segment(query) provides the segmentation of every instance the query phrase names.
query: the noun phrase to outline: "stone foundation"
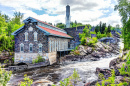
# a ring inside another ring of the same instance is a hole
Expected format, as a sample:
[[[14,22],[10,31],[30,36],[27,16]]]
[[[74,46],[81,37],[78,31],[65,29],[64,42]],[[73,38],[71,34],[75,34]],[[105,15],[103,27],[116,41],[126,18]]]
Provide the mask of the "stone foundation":
[[[56,62],[57,57],[56,59],[57,56],[57,52],[52,52],[48,54],[50,65],[55,64],[53,63],[57,63]]]
[[[23,62],[28,64],[32,63],[32,61],[36,59],[38,55],[39,55],[48,60],[49,58],[50,65],[56,63],[57,52],[56,54],[56,52],[53,52],[49,53],[15,53],[14,63],[17,64]]]
[[[37,58],[38,55],[43,56],[43,58],[48,59],[48,53],[15,53],[14,63],[17,64],[21,62],[28,63],[26,64],[31,63],[32,63],[33,60]]]

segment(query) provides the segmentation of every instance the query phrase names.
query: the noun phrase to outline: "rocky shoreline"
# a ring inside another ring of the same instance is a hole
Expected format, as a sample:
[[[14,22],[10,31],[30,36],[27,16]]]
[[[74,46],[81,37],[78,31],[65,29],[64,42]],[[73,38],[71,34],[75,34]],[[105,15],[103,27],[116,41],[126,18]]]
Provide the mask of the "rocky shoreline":
[[[102,78],[107,79],[112,76],[112,71],[110,70],[114,70],[115,76],[115,82],[114,80],[115,84],[118,84],[122,82],[128,82],[129,84],[130,78],[129,79],[128,75],[123,76],[122,73],[121,75],[119,69],[121,69],[122,65],[125,64],[126,60],[126,54],[130,51],[124,51],[123,56],[121,57],[119,57],[115,59],[111,60],[110,64],[109,65],[109,69],[106,69],[96,68],[96,72],[94,73],[98,76],[98,80],[88,83],[85,84],[85,86],[95,86],[97,82],[101,85],[102,81],[103,81]],[[109,85],[109,83],[105,82],[105,86]],[[120,84],[119,86],[121,86]]]
[[[97,61],[101,59],[102,58],[106,58],[111,57],[114,53],[114,55],[118,55],[120,51],[120,48],[117,43],[115,44],[108,44],[110,45],[106,44],[105,44],[101,42],[97,42],[95,46],[96,47],[92,47],[80,45],[78,46],[78,50],[75,50],[79,52],[79,55],[75,55],[73,51],[69,53],[71,54],[64,56],[61,60],[61,62],[68,61]]]

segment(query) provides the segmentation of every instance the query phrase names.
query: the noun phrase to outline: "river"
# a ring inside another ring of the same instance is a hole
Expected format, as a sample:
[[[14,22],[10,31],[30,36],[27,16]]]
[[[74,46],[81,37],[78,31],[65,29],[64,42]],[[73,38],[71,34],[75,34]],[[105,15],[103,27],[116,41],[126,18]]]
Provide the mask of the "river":
[[[78,62],[79,61],[75,62],[65,65],[57,65],[53,66],[45,67],[34,69],[33,69],[26,71],[16,73],[12,75],[11,79],[8,84],[8,86],[15,86],[19,81],[23,79],[23,75],[26,74],[35,81],[41,79],[47,79],[55,83],[56,84],[58,84],[59,80],[64,80],[62,79],[66,78],[72,74],[74,69],[76,69],[77,70],[79,75],[80,75],[80,80],[82,81],[80,81],[78,86],[84,86],[85,83],[95,81],[93,80],[97,80],[98,77],[95,75],[95,71],[97,67],[102,68],[109,68],[109,64],[111,60],[117,58],[120,54],[121,57],[122,53],[121,53],[118,55],[112,55],[112,57],[106,58],[102,58],[98,61],[94,61]],[[120,48],[123,49],[124,44],[123,46],[122,39],[119,43]],[[43,86],[45,86],[44,84]]]

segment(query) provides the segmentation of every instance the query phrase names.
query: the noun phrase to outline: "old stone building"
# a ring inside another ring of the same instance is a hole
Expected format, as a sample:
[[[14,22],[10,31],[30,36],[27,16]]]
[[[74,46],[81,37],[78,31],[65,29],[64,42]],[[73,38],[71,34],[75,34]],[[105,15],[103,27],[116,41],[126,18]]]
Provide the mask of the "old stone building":
[[[79,33],[83,33],[83,28],[84,30],[85,26],[78,26],[80,27],[67,28],[65,28],[65,30],[67,33],[68,34],[74,38],[72,40],[71,38],[70,44],[70,48],[74,49],[76,46],[80,44],[80,42]]]
[[[22,62],[28,63],[32,63],[32,60],[36,59],[38,55],[41,55],[43,58],[48,59],[49,59],[50,64],[52,64],[56,62],[57,52],[58,51],[64,51],[68,49],[68,43],[72,37],[66,34],[68,33],[65,30],[61,29],[39,20],[31,17],[29,17],[23,21],[25,25],[14,32],[11,34],[15,36],[15,62],[16,64]]]
[[[67,28],[63,29],[67,32],[67,34],[73,37],[70,41],[70,48],[74,49],[74,48],[80,44],[81,42],[80,43],[79,33],[83,33],[83,28],[84,30],[85,26],[77,26],[79,27]],[[96,31],[95,30],[95,27],[93,27],[89,30],[92,32]],[[91,34],[91,37],[96,37],[96,34]],[[89,27],[88,26],[88,28],[89,28]]]

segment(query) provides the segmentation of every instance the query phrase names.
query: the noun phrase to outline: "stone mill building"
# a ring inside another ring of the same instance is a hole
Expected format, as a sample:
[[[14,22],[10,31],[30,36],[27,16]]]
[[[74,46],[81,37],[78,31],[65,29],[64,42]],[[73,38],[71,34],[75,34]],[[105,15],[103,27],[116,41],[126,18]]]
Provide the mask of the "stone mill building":
[[[38,55],[41,55],[43,58],[48,59],[49,59],[50,64],[52,64],[56,62],[57,52],[60,51],[64,51],[68,50],[68,44],[70,40],[72,37],[66,34],[68,33],[64,30],[51,25],[47,23],[31,17],[29,17],[22,22],[24,22],[24,26],[23,26],[11,34],[15,36],[15,64],[22,62],[29,63],[33,62],[31,61],[35,59],[36,59]]]

